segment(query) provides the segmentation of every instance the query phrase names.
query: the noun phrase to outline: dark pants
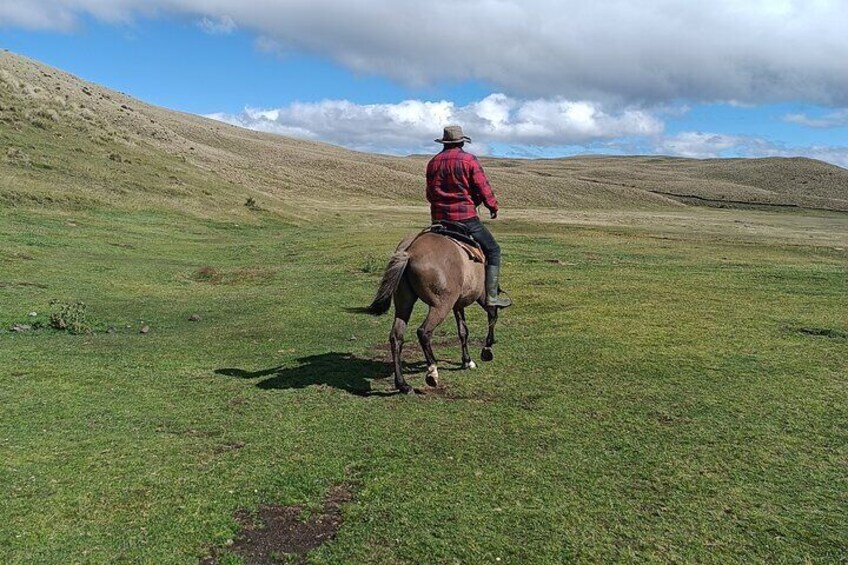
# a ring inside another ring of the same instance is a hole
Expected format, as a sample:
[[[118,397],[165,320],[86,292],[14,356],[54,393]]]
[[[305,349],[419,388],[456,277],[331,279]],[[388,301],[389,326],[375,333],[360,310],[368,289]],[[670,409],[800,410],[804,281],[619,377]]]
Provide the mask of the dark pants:
[[[494,266],[500,266],[500,261],[501,251],[500,247],[490,232],[477,217],[472,219],[456,222],[465,226],[473,237],[480,245],[486,257],[488,264]]]

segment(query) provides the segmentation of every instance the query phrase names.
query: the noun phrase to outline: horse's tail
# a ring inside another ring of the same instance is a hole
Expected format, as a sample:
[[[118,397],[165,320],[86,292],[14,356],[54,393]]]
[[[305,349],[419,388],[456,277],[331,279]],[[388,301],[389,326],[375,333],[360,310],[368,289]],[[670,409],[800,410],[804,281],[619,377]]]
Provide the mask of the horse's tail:
[[[399,285],[409,261],[410,255],[404,250],[397,250],[391,257],[384,273],[376,295],[372,303],[364,310],[368,313],[377,316],[384,314],[388,311],[394,293]]]

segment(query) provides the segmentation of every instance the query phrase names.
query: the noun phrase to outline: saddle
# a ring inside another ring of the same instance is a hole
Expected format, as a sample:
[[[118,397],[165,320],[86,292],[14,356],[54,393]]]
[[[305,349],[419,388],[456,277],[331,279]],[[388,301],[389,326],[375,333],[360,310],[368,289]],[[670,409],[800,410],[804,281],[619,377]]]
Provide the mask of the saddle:
[[[459,223],[444,220],[434,223],[421,233],[433,233],[445,236],[459,246],[469,257],[472,261],[476,262],[485,263],[485,256],[477,241],[473,237],[465,226]]]

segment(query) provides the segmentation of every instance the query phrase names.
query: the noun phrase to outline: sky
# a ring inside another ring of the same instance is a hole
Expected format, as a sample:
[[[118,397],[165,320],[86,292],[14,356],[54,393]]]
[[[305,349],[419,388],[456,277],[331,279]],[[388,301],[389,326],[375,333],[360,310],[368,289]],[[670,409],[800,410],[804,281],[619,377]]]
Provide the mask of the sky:
[[[331,143],[362,151],[401,155],[437,152],[443,126],[456,123],[474,140],[468,149],[480,155],[543,158],[583,154],[659,154],[701,158],[732,157],[805,156],[848,167],[848,0],[436,0],[0,0],[0,46],[156,105],[202,115],[249,128]]]

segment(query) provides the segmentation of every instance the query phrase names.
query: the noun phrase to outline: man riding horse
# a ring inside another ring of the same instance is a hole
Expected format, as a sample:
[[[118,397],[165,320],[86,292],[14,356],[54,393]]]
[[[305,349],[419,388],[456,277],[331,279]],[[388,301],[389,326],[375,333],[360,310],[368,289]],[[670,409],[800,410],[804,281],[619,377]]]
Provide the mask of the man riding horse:
[[[463,150],[464,142],[471,142],[470,138],[464,135],[460,125],[452,125],[444,128],[443,137],[434,141],[443,144],[443,150],[429,161],[426,171],[426,196],[431,208],[431,218],[433,222],[447,221],[463,225],[480,245],[486,257],[485,277],[486,305],[505,309],[513,303],[508,297],[500,297],[498,284],[501,252],[500,247],[492,235],[479,219],[477,207],[482,204],[490,211],[491,220],[497,218],[499,206],[485,174],[477,158]]]
[[[428,313],[416,332],[427,364],[426,384],[432,387],[438,386],[438,368],[432,345],[433,332],[452,311],[455,317],[462,353],[462,369],[472,369],[476,367],[468,351],[468,330],[464,310],[475,302],[483,307],[488,318],[488,332],[479,358],[484,361],[492,361],[495,338],[495,327],[500,309],[511,305],[511,299],[498,296],[498,274],[500,262],[500,247],[478,218],[476,207],[482,203],[490,210],[492,219],[497,216],[498,204],[477,158],[462,150],[464,142],[469,141],[459,126],[445,127],[443,138],[435,141],[444,144],[444,149],[429,162],[427,169],[427,198],[431,205],[432,220],[443,224],[450,231],[456,231],[451,224],[461,226],[479,242],[487,260],[485,267],[476,255],[454,239],[432,229],[409,235],[399,244],[390,258],[373,301],[364,311],[374,315],[383,315],[394,304],[395,315],[389,339],[393,363],[396,389],[406,394],[415,394],[416,390],[405,381],[402,368],[402,353],[405,332],[416,301],[420,300],[428,306]]]

